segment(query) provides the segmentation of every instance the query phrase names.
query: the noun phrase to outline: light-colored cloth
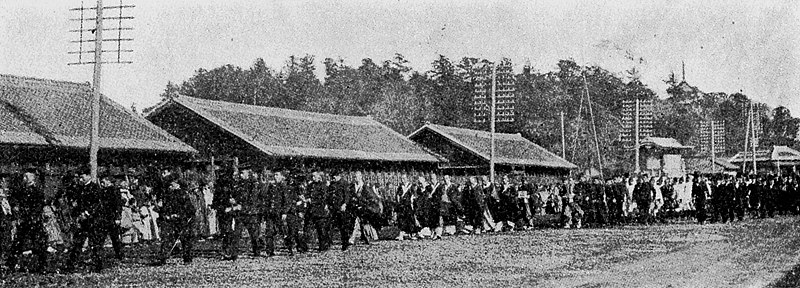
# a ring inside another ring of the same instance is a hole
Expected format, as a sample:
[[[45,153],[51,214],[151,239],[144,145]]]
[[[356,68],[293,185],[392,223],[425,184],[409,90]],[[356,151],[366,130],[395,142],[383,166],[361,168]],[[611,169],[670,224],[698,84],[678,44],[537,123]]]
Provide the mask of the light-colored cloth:
[[[12,210],[10,206],[10,204],[7,198],[8,196],[8,190],[6,189],[0,189],[0,212],[4,215],[10,215],[12,214]]]
[[[150,213],[150,222],[151,232],[154,238],[154,240],[159,240],[161,239],[160,234],[160,229],[158,225],[158,218],[160,217],[159,213],[153,210],[154,206],[155,205],[153,205],[146,206]]]
[[[140,231],[142,240],[147,241],[153,240],[152,228],[151,221],[152,218],[150,214],[149,207],[145,206],[140,207],[138,212],[140,216],[141,220],[141,227]]]
[[[212,209],[208,206],[213,202],[214,196],[213,189],[207,186],[205,186],[202,191],[203,193],[205,204],[207,205],[204,211],[206,214],[207,230],[209,235],[215,235],[219,233],[218,222],[217,223],[216,210]]]
[[[54,207],[51,205],[46,205],[43,210],[44,224],[46,232],[48,239],[49,246],[60,245],[64,243],[62,235],[62,232],[58,223]]]

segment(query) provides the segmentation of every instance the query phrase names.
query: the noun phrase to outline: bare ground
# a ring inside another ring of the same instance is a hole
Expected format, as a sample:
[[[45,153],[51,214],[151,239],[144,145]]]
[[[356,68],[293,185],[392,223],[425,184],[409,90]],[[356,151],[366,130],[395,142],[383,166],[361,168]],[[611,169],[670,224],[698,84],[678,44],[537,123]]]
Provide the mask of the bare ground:
[[[145,267],[147,255],[127,259],[102,273],[88,273],[44,275],[15,274],[0,281],[6,287],[25,286],[192,287],[255,287],[262,286],[343,287],[646,287],[798,287],[800,278],[800,218],[784,216],[773,219],[748,220],[740,223],[699,225],[688,223],[648,226],[630,226],[602,229],[550,229],[474,236],[470,235],[447,237],[443,240],[381,241],[370,246],[358,245],[347,251],[314,252],[290,257],[283,251],[273,258],[244,257],[235,262],[219,261],[208,242],[201,244],[206,247],[192,265],[182,265],[176,258],[164,267]]]

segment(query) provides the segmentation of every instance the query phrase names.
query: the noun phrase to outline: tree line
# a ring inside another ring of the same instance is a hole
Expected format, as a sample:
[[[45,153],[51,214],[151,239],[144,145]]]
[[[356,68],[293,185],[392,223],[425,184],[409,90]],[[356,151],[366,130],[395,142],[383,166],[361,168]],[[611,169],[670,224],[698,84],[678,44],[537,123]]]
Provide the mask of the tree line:
[[[468,56],[454,61],[441,54],[432,62],[429,70],[421,71],[411,68],[403,55],[397,53],[393,58],[379,62],[365,57],[358,66],[349,65],[341,58],[324,58],[324,78],[317,77],[314,55],[291,56],[280,69],[269,67],[259,57],[248,69],[229,64],[208,70],[201,68],[190,78],[179,84],[169,82],[161,96],[164,101],[179,94],[197,98],[342,115],[369,116],[406,135],[428,122],[451,126],[487,130],[489,123],[473,123],[474,81],[479,69],[491,61]],[[566,159],[582,167],[597,167],[597,158],[589,108],[591,104],[603,166],[608,173],[632,170],[632,149],[617,140],[622,124],[622,101],[628,99],[650,99],[654,101],[654,135],[661,137],[672,137],[687,145],[697,138],[697,123],[712,119],[725,121],[727,148],[720,154],[730,156],[743,149],[748,105],[752,100],[742,93],[696,93],[686,90],[673,74],[667,76],[669,98],[659,99],[653,90],[641,82],[635,69],[618,74],[597,66],[581,66],[571,59],[559,60],[555,71],[538,71],[528,64],[523,65],[520,73],[516,74],[516,122],[497,124],[498,132],[518,133],[557,154],[561,153],[560,112],[565,113]],[[764,132],[759,145],[784,145],[800,148],[797,141],[798,120],[784,107],[771,108],[762,103],[754,103]]]

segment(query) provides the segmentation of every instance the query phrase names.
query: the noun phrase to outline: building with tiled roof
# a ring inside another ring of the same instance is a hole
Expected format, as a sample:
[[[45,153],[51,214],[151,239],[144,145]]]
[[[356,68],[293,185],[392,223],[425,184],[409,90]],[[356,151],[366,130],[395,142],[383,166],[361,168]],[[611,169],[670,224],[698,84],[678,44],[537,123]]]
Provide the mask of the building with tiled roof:
[[[41,173],[44,192],[51,197],[60,189],[61,176],[89,162],[89,142],[91,126],[91,103],[93,95],[90,84],[0,74],[0,158],[0,174],[17,173],[26,168],[38,168]],[[100,102],[99,144],[98,161],[100,175],[131,175],[143,172],[147,166],[176,165],[191,159],[197,151],[151,123],[141,116],[126,109],[103,95]]]
[[[755,152],[755,160],[758,170],[762,172],[786,172],[788,173],[797,171],[797,166],[800,166],[800,151],[798,151],[789,147],[777,145],[769,147],[766,149],[757,149]],[[753,155],[753,151],[746,151],[744,152],[739,152],[730,159],[729,162],[740,167],[743,165],[745,166],[745,171],[752,172]]]
[[[203,157],[221,159],[236,157],[241,162],[247,162],[266,167],[318,167],[342,169],[391,170],[411,170],[418,171],[435,169],[440,160],[400,134],[370,117],[336,115],[200,99],[186,96],[180,96],[165,102],[148,114],[147,119],[199,150]]]
[[[0,144],[6,147],[59,148],[86,149],[89,144],[92,90],[89,84],[7,75],[0,74],[0,128]],[[133,151],[153,153],[196,153],[194,149],[154,125],[139,115],[127,110],[107,97],[102,96],[100,106],[99,147],[101,151]]]
[[[486,174],[488,172],[491,152],[491,132],[432,124],[428,123],[409,135],[408,138],[448,160],[441,166],[446,169],[456,170],[460,173]],[[495,157],[496,169],[501,173],[506,173],[514,171],[523,171],[528,174],[539,175],[563,175],[568,174],[570,170],[578,168],[577,166],[523,137],[519,134],[495,133]]]

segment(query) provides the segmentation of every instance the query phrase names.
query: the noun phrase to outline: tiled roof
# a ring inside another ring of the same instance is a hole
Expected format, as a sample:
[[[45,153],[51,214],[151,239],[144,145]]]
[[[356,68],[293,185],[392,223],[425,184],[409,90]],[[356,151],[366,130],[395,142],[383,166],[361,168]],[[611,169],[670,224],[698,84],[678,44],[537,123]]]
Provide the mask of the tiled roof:
[[[646,146],[656,146],[661,148],[684,149],[692,149],[694,146],[687,146],[683,145],[677,140],[673,138],[655,137],[647,137],[642,140],[641,145]]]
[[[178,106],[183,106],[270,156],[285,157],[299,157],[360,160],[415,162],[440,162],[438,159],[390,128],[369,117],[360,117],[318,113],[209,100],[180,96],[152,112],[151,115],[156,115],[162,111]]]
[[[577,166],[536,144],[526,139],[519,134],[513,134],[495,133],[496,155],[495,160],[497,164],[571,169],[577,168]],[[409,139],[414,139],[414,136],[425,130],[430,130],[445,137],[456,145],[487,161],[490,161],[491,145],[490,141],[491,133],[489,132],[431,124],[427,124],[410,135]]]
[[[756,161],[800,161],[800,151],[795,150],[786,146],[772,146],[769,150],[765,149],[761,149],[756,151]],[[738,153],[730,159],[730,163],[740,163],[744,161],[752,161],[753,155],[751,151],[741,152]]]
[[[690,172],[699,171],[697,172],[708,174],[716,172],[721,172],[727,170],[734,170],[739,169],[739,167],[730,163],[727,159],[721,158],[715,158],[715,166],[713,170],[712,169],[711,162],[709,158],[685,158],[686,171]]]
[[[89,144],[92,90],[88,83],[78,83],[0,74],[0,144],[44,146],[57,146],[73,148],[87,148]],[[141,150],[167,152],[197,153],[194,149],[151,123],[139,115],[127,110],[103,95],[100,105],[99,149]]]

